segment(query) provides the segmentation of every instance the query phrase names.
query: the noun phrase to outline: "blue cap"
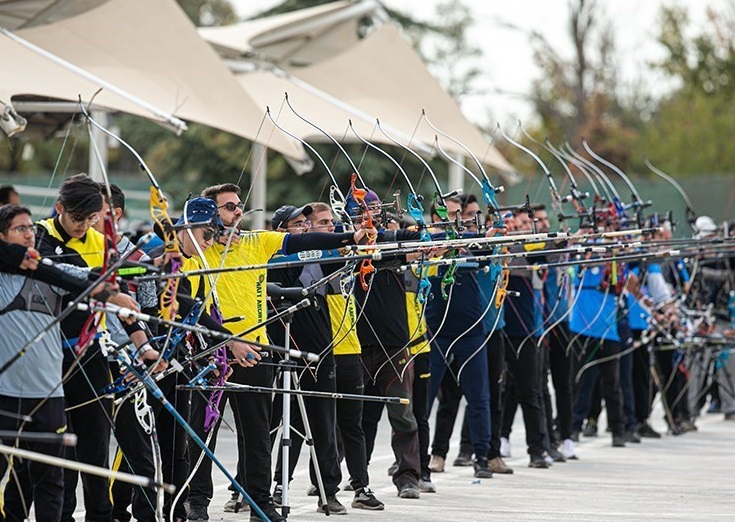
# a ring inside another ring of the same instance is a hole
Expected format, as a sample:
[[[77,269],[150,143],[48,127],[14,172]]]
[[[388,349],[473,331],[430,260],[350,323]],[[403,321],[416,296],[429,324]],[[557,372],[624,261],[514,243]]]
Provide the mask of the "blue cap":
[[[213,227],[224,226],[219,216],[216,202],[211,199],[202,197],[197,197],[189,200],[185,204],[183,214],[175,224],[174,226],[204,224],[209,224]]]
[[[351,192],[347,196],[345,200],[347,213],[351,216],[356,216],[361,214],[363,210],[355,199]],[[380,199],[376,193],[372,190],[368,190],[365,196],[364,200],[366,205],[377,202],[380,202]]]

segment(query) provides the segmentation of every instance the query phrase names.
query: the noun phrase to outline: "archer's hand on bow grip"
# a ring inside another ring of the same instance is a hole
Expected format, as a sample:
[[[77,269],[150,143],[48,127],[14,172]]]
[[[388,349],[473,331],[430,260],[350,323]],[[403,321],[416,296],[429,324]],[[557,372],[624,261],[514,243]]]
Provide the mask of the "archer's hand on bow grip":
[[[353,173],[351,177],[351,193],[354,199],[359,205],[362,211],[361,220],[361,225],[364,232],[362,236],[358,237],[359,231],[355,232],[355,239],[356,243],[362,243],[370,245],[376,244],[377,234],[370,210],[365,202],[365,198],[368,191],[365,189],[358,189],[356,186],[357,174]],[[358,276],[363,290],[367,291],[369,286],[368,281],[370,275],[374,273],[375,269],[370,258],[362,261],[358,270]],[[367,237],[367,241],[363,243],[363,237]]]

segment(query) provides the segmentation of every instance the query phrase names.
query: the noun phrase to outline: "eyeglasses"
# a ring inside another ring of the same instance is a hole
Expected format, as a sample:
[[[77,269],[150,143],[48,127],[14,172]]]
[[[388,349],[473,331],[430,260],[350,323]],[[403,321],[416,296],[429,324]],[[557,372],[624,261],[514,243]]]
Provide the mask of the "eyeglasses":
[[[228,202],[224,204],[219,206],[218,208],[223,208],[230,212],[233,212],[237,209],[241,209],[239,210],[244,211],[245,204],[241,202],[239,203]]]
[[[75,223],[83,223],[91,226],[99,222],[100,218],[99,213],[95,213],[85,217],[87,218],[77,219],[76,217],[70,216],[71,221]]]
[[[311,226],[311,222],[306,220],[299,220],[288,225],[288,228],[300,228],[305,229],[303,228],[308,228]]]
[[[35,234],[35,226],[33,225],[20,225],[22,226],[18,226],[11,228],[7,229],[18,234],[25,234],[28,232]]]
[[[208,241],[211,240],[217,235],[218,231],[214,229],[210,228],[208,228],[203,231],[203,237],[204,241]]]

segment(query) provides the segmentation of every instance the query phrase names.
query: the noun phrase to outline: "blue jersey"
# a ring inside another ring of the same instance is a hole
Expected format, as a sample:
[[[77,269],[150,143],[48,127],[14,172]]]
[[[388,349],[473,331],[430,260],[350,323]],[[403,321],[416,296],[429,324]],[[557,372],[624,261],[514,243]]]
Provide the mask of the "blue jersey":
[[[487,333],[499,330],[505,326],[504,311],[504,305],[499,309],[495,307],[495,302],[496,292],[494,292],[497,282],[497,274],[492,269],[489,272],[479,271],[476,277],[480,288],[480,292],[482,299],[482,311],[484,312],[490,303],[489,308],[483,319],[484,326]]]
[[[629,321],[629,325],[632,330],[645,330],[648,325],[647,320],[650,314],[631,293],[627,295]],[[640,278],[640,267],[631,268],[631,272]]]
[[[579,293],[571,313],[569,327],[571,332],[594,338],[618,342],[620,341],[617,328],[617,297],[612,288],[607,292],[601,289],[601,285],[604,281],[605,276],[603,266],[593,266],[586,269],[583,284],[580,289],[579,281],[580,275],[578,268],[575,275],[575,287]]]

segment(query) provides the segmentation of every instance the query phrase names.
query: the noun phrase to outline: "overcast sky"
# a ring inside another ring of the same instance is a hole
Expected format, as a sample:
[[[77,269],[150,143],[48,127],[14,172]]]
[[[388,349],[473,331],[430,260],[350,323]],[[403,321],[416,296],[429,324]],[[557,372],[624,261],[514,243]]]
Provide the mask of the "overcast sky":
[[[518,119],[529,120],[532,107],[525,101],[531,82],[539,73],[532,60],[531,49],[524,31],[510,30],[505,24],[516,26],[526,31],[539,31],[565,57],[573,56],[567,29],[568,0],[464,0],[464,4],[472,9],[475,22],[470,38],[484,51],[484,60],[479,64],[483,72],[482,78],[474,85],[483,93],[462,99],[462,109],[471,120],[487,122],[489,117],[502,122]],[[680,5],[688,7],[694,31],[704,24],[706,6],[735,9],[735,0],[598,0],[613,26],[620,65],[620,76],[625,86],[640,83],[655,91],[663,88],[661,78],[648,64],[663,55],[655,40],[660,10],[663,5]],[[384,0],[384,4],[393,9],[402,11],[418,19],[430,20],[436,16],[435,7],[441,0]],[[241,16],[246,17],[280,3],[280,0],[230,0]]]

